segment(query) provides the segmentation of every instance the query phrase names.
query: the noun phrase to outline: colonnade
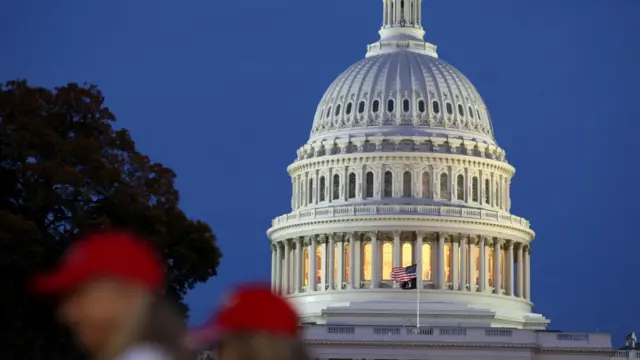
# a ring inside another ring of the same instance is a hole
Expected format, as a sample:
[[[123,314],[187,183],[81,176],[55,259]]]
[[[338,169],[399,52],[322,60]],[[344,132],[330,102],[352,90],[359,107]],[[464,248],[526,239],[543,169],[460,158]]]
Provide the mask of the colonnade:
[[[512,240],[480,235],[397,231],[385,232],[362,232],[322,234],[295,238],[272,243],[272,290],[287,294],[370,288],[398,288],[400,284],[391,281],[391,268],[401,266],[417,265],[416,287],[420,288],[489,293],[512,296],[530,300],[530,245]]]

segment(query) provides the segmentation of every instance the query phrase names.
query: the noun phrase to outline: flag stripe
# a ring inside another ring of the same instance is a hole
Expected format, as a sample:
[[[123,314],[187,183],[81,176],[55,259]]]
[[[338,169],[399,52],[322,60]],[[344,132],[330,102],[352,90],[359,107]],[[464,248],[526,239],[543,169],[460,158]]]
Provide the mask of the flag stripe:
[[[393,267],[391,274],[391,279],[395,282],[405,282],[417,278],[416,271],[416,265],[415,264],[405,267]]]

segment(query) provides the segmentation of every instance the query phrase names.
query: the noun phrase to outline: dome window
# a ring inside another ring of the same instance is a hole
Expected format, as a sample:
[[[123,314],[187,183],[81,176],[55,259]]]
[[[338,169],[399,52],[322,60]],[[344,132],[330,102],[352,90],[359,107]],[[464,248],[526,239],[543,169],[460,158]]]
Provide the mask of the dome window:
[[[424,100],[419,100],[418,103],[418,111],[421,113],[425,113],[426,107],[425,109],[425,104]]]
[[[331,114],[331,106],[329,107],[328,108],[326,112],[326,118],[329,118]]]
[[[352,110],[352,104],[353,103],[349,102],[346,107],[346,114],[349,115],[351,114]]]
[[[453,107],[451,103],[447,102],[446,105],[446,111],[448,115],[452,115],[453,113]]]
[[[478,108],[477,110],[476,108],[477,116],[478,120],[481,120],[482,119],[481,115]]]
[[[339,116],[340,114],[341,106],[339,103],[336,107],[335,112],[335,116]]]
[[[395,108],[394,106],[395,106],[393,99],[389,99],[387,103],[387,111],[389,112],[393,112]]]
[[[472,108],[471,107],[470,105],[468,108],[468,112],[469,116],[473,119],[474,117],[474,113]]]
[[[458,113],[460,116],[464,116],[464,109],[462,105],[460,104],[458,104]]]
[[[405,113],[409,112],[410,108],[410,103],[408,99],[404,99],[403,102],[403,110]]]
[[[359,104],[358,109],[358,113],[361,114],[365,111],[365,102],[363,101],[362,100]]]
[[[372,107],[373,112],[376,113],[379,111],[379,100],[374,100]]]
[[[435,114],[439,114],[440,112],[440,107],[439,103],[440,102],[434,101],[432,103],[432,109]]]

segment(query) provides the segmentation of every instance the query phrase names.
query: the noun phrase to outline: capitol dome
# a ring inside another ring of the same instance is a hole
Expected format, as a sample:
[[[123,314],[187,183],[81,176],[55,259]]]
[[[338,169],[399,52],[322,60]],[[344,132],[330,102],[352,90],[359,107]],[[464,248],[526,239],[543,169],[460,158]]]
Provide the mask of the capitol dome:
[[[304,322],[320,324],[385,325],[403,326],[424,323],[441,326],[499,327],[544,329],[550,321],[532,311],[530,284],[530,256],[534,233],[526,219],[512,214],[510,188],[515,169],[506,160],[506,153],[496,143],[489,113],[478,92],[468,79],[452,66],[438,58],[435,46],[423,40],[421,0],[383,0],[383,25],[379,41],[368,46],[365,58],[349,67],[329,87],[318,105],[308,141],[298,149],[296,158],[287,170],[292,182],[291,211],[274,219],[267,233],[272,247],[272,288],[286,295],[296,307]],[[410,277],[408,282],[391,275],[404,272]]]

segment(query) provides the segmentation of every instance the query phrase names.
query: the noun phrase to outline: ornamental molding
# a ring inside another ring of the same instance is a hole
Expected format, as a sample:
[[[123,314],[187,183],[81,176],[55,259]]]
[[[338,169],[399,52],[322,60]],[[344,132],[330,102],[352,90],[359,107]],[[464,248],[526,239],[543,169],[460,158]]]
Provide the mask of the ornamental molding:
[[[427,166],[433,166],[435,172],[437,167],[450,166],[454,167],[467,168],[497,173],[509,179],[515,174],[515,168],[509,164],[490,159],[476,158],[465,155],[453,154],[418,154],[407,152],[401,153],[395,152],[393,153],[360,153],[340,154],[323,157],[313,158],[297,161],[288,166],[287,170],[289,175],[293,177],[300,173],[337,167],[356,167],[369,166],[373,170],[380,166],[402,167],[420,165],[420,169],[429,170]],[[487,178],[486,173],[483,177]],[[337,169],[343,171],[346,169]]]

